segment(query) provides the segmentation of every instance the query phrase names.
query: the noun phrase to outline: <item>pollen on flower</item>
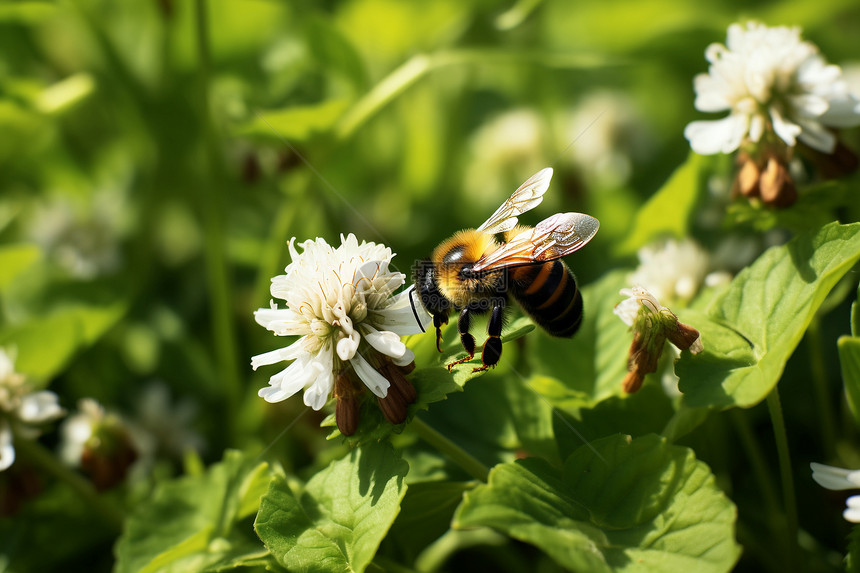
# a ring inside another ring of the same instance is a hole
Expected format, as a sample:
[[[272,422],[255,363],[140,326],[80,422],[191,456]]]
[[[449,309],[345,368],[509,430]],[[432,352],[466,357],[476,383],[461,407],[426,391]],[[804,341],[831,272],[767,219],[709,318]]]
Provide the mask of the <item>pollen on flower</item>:
[[[387,399],[393,378],[387,365],[408,366],[415,356],[400,340],[400,336],[422,332],[410,304],[410,291],[394,294],[405,282],[405,274],[389,268],[394,254],[386,246],[367,242],[360,242],[351,234],[341,238],[341,245],[333,248],[322,237],[300,243],[302,252],[297,251],[294,238],[288,244],[292,262],[285,268],[285,274],[272,278],[271,296],[286,302],[286,308],[279,308],[273,301],[270,307],[255,311],[255,320],[278,336],[300,336],[292,345],[252,357],[252,368],[291,360],[290,365],[270,378],[269,386],[260,390],[259,395],[270,402],[283,401],[304,388],[304,403],[316,410],[322,408],[333,391],[338,403],[336,410],[339,429],[346,435],[353,433],[357,425],[357,396],[366,388],[379,399]],[[386,414],[390,421],[400,424],[406,417],[394,419]]]

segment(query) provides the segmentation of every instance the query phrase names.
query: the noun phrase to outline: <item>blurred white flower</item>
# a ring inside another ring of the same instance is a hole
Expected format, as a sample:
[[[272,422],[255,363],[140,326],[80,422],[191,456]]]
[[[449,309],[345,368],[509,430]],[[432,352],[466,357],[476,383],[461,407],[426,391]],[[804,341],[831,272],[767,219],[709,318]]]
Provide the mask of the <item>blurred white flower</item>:
[[[202,452],[205,445],[203,437],[192,428],[197,412],[196,404],[188,399],[174,401],[167,385],[161,382],[153,382],[144,387],[137,401],[136,413],[129,426],[132,435],[140,450],[142,458],[152,458],[160,454],[179,459],[189,451]]]
[[[818,484],[827,489],[834,490],[843,490],[860,488],[860,470],[849,470],[812,462],[810,466],[813,472],[812,477]],[[850,497],[846,501],[846,508],[843,512],[843,516],[847,521],[855,523],[860,523],[860,495],[855,495]]]
[[[653,149],[645,120],[637,111],[635,102],[624,93],[605,90],[601,90],[585,95],[563,123],[567,127],[560,132],[562,139],[557,142],[558,149],[563,150],[570,146],[570,157],[579,170],[602,186],[617,186],[627,182],[632,172],[633,159],[646,157],[649,151]]]
[[[492,210],[498,201],[498,196],[509,196],[511,182],[522,180],[523,175],[536,172],[546,165],[546,161],[542,151],[542,146],[546,140],[545,131],[540,116],[532,109],[516,109],[498,115],[477,129],[470,142],[471,156],[465,172],[465,187],[469,192],[467,196],[477,202],[476,208],[488,208]]]
[[[284,361],[293,361],[288,367],[270,378],[269,386],[260,390],[259,395],[269,402],[280,402],[305,388],[304,403],[316,410],[322,408],[334,388],[337,377],[339,385],[348,376],[359,380],[379,399],[388,398],[391,379],[379,371],[389,364],[405,367],[413,362],[414,355],[400,340],[400,336],[422,332],[422,326],[415,320],[419,315],[426,324],[429,317],[420,305],[412,305],[410,290],[396,296],[392,295],[405,281],[405,274],[388,269],[394,253],[386,246],[365,242],[359,243],[353,234],[341,238],[342,244],[335,249],[320,238],[301,243],[302,254],[294,248],[295,238],[288,243],[292,261],[286,268],[286,274],[272,278],[272,296],[286,301],[287,308],[278,308],[273,301],[271,309],[261,308],[255,312],[256,321],[279,336],[301,336],[298,340],[286,347],[252,357],[252,368]]]
[[[121,262],[119,244],[122,222],[122,197],[117,193],[105,190],[95,193],[91,202],[83,205],[62,197],[54,199],[38,207],[29,223],[29,235],[49,253],[59,266],[77,278],[87,279],[116,270]]]
[[[133,468],[138,467],[141,474],[149,470],[150,459],[144,459],[141,445],[137,439],[129,423],[118,414],[108,411],[93,398],[85,398],[78,401],[78,412],[68,417],[60,427],[60,437],[59,454],[64,463],[74,467],[79,467],[89,476],[97,490],[104,491],[126,480]]]
[[[689,239],[678,240],[668,239],[647,245],[638,251],[640,263],[631,276],[631,282],[642,286],[661,300],[686,303],[692,299],[703,285],[717,286],[731,280],[731,276],[724,272],[707,273],[711,265],[711,256],[695,242]]]
[[[798,140],[821,152],[832,153],[836,145],[836,138],[827,127],[849,127],[860,124],[860,102],[849,93],[838,66],[827,64],[815,45],[801,40],[800,28],[776,27],[770,28],[760,23],[750,22],[743,26],[736,24],[729,26],[726,45],[714,43],[706,49],[706,59],[711,63],[708,74],[699,74],[693,83],[697,94],[695,105],[699,111],[708,112],[730,111],[729,116],[720,120],[691,122],[684,132],[694,151],[700,154],[732,153],[745,141],[759,142],[766,133],[772,132],[789,147],[795,146]]]
[[[10,468],[15,459],[13,437],[32,439],[39,435],[39,425],[62,417],[65,412],[59,405],[57,395],[47,390],[32,392],[23,375],[14,371],[14,359],[7,350],[0,348],[0,471]]]

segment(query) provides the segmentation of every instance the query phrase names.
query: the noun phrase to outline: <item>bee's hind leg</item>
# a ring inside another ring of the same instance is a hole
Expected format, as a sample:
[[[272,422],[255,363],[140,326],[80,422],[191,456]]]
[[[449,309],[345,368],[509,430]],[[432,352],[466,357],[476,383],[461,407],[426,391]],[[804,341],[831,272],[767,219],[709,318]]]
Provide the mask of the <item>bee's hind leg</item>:
[[[493,308],[489,319],[487,329],[488,337],[484,344],[481,357],[482,362],[482,366],[474,368],[474,372],[486,370],[497,365],[500,359],[502,351],[502,343],[500,337],[503,324],[503,318],[504,306],[498,301]]]
[[[447,365],[449,373],[453,366],[469,361],[474,357],[475,351],[475,339],[469,332],[471,321],[470,309],[466,306],[460,313],[458,321],[458,330],[462,346],[467,351],[468,356],[462,359],[452,362]]]
[[[441,326],[448,323],[448,319],[447,314],[441,313],[437,314],[433,314],[433,322],[436,332],[436,344],[438,352],[443,353],[441,346],[442,339]]]

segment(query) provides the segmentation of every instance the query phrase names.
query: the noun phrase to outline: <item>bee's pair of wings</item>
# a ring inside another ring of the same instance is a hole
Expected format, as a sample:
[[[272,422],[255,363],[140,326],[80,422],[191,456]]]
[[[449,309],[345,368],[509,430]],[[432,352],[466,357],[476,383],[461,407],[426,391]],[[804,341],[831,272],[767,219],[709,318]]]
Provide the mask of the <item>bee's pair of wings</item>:
[[[494,251],[481,258],[473,267],[474,272],[495,268],[519,266],[552,260],[565,256],[579,249],[592,239],[600,225],[596,218],[580,213],[558,213],[546,219],[533,228],[529,228],[519,233]],[[503,233],[516,227],[518,216],[540,204],[552,178],[553,169],[545,168],[527,180],[477,230],[489,234]]]

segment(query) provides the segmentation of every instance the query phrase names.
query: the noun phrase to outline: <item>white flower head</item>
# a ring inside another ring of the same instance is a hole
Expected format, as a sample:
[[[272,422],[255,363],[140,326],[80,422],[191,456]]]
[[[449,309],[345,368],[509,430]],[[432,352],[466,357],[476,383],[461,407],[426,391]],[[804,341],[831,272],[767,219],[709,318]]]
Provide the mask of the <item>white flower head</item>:
[[[692,240],[687,239],[681,240],[669,239],[642,247],[638,252],[640,264],[631,277],[631,282],[641,285],[661,300],[688,301],[694,297],[705,280],[710,262],[708,253]]]
[[[293,239],[288,243],[292,261],[286,268],[285,274],[272,278],[272,297],[286,301],[286,308],[278,308],[273,301],[271,309],[261,308],[255,312],[256,321],[279,336],[301,336],[292,345],[252,357],[252,368],[284,361],[293,361],[288,367],[270,378],[269,386],[260,390],[259,395],[271,403],[281,401],[304,389],[304,403],[318,411],[325,404],[334,387],[336,376],[350,368],[370,391],[381,399],[388,395],[389,380],[378,371],[379,356],[399,366],[411,363],[415,355],[400,341],[400,336],[421,332],[429,317],[420,305],[413,304],[411,291],[405,291],[394,297],[394,292],[405,283],[405,274],[389,269],[393,254],[387,246],[366,242],[359,243],[353,234],[341,238],[341,246],[333,247],[321,238],[301,242],[302,252],[296,250]]]
[[[13,441],[13,432],[23,438],[35,438],[39,433],[38,426],[63,416],[66,412],[60,407],[57,395],[49,391],[32,391],[24,376],[14,371],[14,356],[4,349],[0,348],[0,471],[7,469],[15,461],[15,453]]]
[[[813,472],[812,477],[818,484],[827,489],[834,490],[839,490],[856,489],[860,488],[860,470],[850,470],[812,462],[810,466]],[[850,497],[846,501],[846,508],[843,512],[843,516],[847,521],[855,523],[860,523],[860,495],[855,495]]]
[[[709,73],[698,75],[693,82],[696,92],[695,108],[704,112],[729,111],[729,116],[720,120],[691,122],[684,132],[694,151],[700,154],[730,153],[738,149],[744,141],[758,143],[766,132],[772,132],[789,147],[795,146],[798,140],[821,152],[833,153],[837,139],[827,128],[849,127],[860,124],[860,102],[849,93],[838,66],[827,64],[814,44],[802,40],[800,28],[772,27],[749,21],[745,26],[734,24],[729,27],[726,44],[713,43],[704,52],[710,64]]]

